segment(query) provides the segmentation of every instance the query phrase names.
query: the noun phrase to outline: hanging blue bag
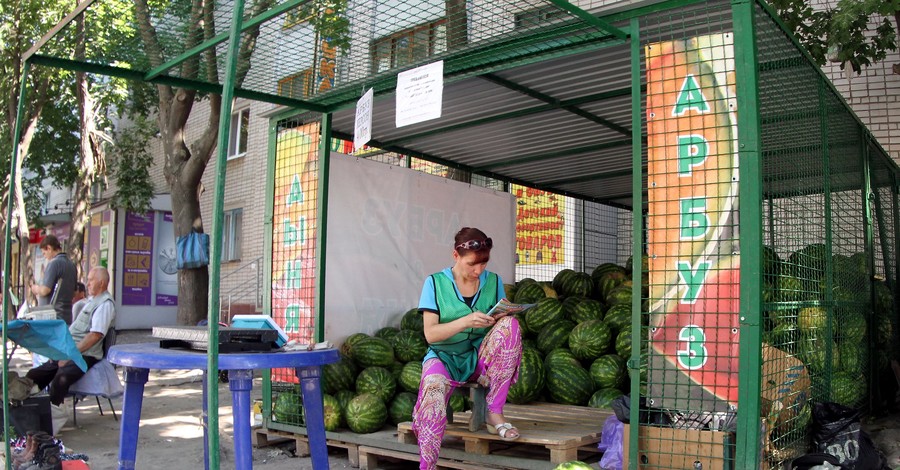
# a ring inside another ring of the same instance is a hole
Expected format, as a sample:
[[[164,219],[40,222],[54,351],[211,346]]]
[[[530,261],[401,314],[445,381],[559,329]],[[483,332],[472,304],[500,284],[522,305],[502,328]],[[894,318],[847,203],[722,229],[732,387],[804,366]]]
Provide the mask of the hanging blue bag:
[[[209,265],[209,235],[193,231],[186,235],[179,236],[176,243],[177,247],[177,254],[176,258],[177,264],[177,269],[194,269]]]

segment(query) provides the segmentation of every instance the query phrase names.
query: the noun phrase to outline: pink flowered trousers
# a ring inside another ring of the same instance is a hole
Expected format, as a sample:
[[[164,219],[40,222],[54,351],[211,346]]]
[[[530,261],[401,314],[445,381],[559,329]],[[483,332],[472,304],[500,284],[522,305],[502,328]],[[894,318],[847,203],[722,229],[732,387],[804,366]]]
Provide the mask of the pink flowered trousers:
[[[518,379],[518,369],[522,355],[522,341],[518,320],[513,317],[504,317],[497,321],[485,337],[479,349],[476,370],[467,382],[477,382],[487,389],[486,400],[488,412],[502,414],[509,388]],[[431,470],[436,468],[443,436],[447,425],[447,408],[450,395],[461,383],[452,380],[443,363],[438,358],[431,358],[424,363],[417,402],[413,411],[412,429],[416,433],[420,454],[420,469]]]

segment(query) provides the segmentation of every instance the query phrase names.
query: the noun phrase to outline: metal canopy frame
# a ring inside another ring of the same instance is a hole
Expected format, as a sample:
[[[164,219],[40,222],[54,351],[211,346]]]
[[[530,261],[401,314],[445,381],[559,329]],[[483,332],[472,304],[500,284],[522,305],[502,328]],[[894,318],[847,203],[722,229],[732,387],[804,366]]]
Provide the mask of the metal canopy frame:
[[[285,0],[254,16],[244,17],[244,0],[238,0],[217,19],[231,26],[184,50],[169,51],[171,56],[157,67],[133,68],[114,64],[114,59],[72,59],[74,55],[44,50],[71,39],[71,23],[79,14],[89,15],[95,0],[85,0],[26,53],[23,76],[34,66],[54,67],[223,95],[216,164],[216,185],[213,210],[210,279],[219,278],[225,167],[232,103],[235,97],[271,103],[299,113],[309,111],[323,114],[323,135],[352,139],[354,106],[362,92],[371,87],[376,95],[372,146],[464,169],[473,173],[635,211],[634,226],[634,257],[640,258],[646,165],[646,128],[641,96],[644,92],[640,45],[637,40],[640,19],[677,9],[688,12],[713,5],[724,6],[718,16],[703,25],[682,24],[683,34],[696,34],[723,28],[743,29],[744,38],[753,36],[753,0],[651,0],[606,11],[587,11],[566,0],[532,0],[512,3],[538,8],[555,8],[562,16],[522,32],[510,27],[501,32],[378,72],[349,60],[337,63],[348,69],[329,89],[302,97],[282,92],[274,85],[280,78],[265,70],[251,69],[260,80],[235,84],[241,38],[255,28],[267,28],[264,34],[283,34],[289,27],[274,23],[306,5],[309,0]],[[435,60],[444,60],[444,114],[441,119],[400,129],[393,128],[393,92],[398,72]],[[224,74],[214,81],[181,76],[178,67],[212,50],[224,60]],[[759,427],[745,416],[738,439],[738,463],[751,466],[758,461]],[[759,325],[747,324],[751,334],[742,335],[742,355],[759,354]],[[753,397],[759,370],[742,380],[741,395],[758,411],[759,397]],[[208,374],[209,409],[218,407],[217,374]],[[27,89],[23,78],[16,129],[16,152]],[[741,67],[755,63],[755,46],[740,50]],[[218,309],[218,283],[210,282],[210,316]],[[217,344],[210,343],[208,370],[217,370]],[[579,162],[577,174],[558,172],[564,163]],[[791,68],[796,63],[765,63],[756,68]],[[758,115],[742,114],[754,131],[758,130]],[[218,449],[218,432],[209,432],[209,448]],[[208,415],[209,428],[218,430],[218,415]],[[741,77],[741,85],[754,86],[757,76]],[[210,468],[218,468],[218,452],[210,453]],[[532,119],[540,116],[543,133],[537,133]],[[217,335],[217,321],[209,321],[210,336]],[[652,34],[641,33],[641,42],[658,39]],[[788,119],[804,120],[803,110]],[[9,273],[9,242],[4,265]],[[4,313],[9,311],[8,297],[4,296]],[[3,292],[9,289],[9,278],[4,278]],[[758,142],[747,154],[758,153]],[[4,383],[2,396],[7,403],[7,389]],[[329,152],[323,139],[321,153]],[[8,413],[4,413],[4,424],[8,429]],[[635,425],[630,439],[638,438]],[[4,235],[10,240],[9,224]],[[4,375],[9,364],[3,359]],[[633,288],[641,290],[639,279]],[[368,43],[363,56],[369,57]],[[749,283],[745,289],[759,288]]]

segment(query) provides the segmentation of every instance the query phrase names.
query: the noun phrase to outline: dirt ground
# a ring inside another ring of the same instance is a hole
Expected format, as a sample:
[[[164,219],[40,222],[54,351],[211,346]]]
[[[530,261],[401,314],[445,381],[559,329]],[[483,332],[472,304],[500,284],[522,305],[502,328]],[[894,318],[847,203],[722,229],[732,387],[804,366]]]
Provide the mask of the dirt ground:
[[[144,395],[136,465],[138,469],[175,469],[203,468],[203,433],[200,425],[202,386],[202,373],[196,371],[151,371]],[[71,401],[67,400],[66,405],[71,417],[58,436],[70,452],[88,455],[91,470],[109,470],[117,468],[119,424],[108,411],[109,404],[101,398],[104,415],[99,414],[96,401],[89,399],[77,405],[77,426],[71,416]],[[866,418],[864,426],[887,458],[891,468],[900,470],[900,413],[887,416]],[[268,470],[303,470],[312,468],[310,458],[294,456],[294,443],[290,442],[253,450],[253,467]],[[220,469],[235,469],[232,436],[231,399],[227,384],[219,384]],[[147,330],[118,332],[117,342],[121,344],[155,341]],[[31,364],[30,352],[17,348],[9,367],[24,376]],[[342,449],[329,449],[329,462],[332,469],[351,469],[346,451]],[[413,462],[385,462],[381,469],[402,470],[418,468]],[[262,379],[256,377],[251,399],[261,398]],[[122,397],[112,400],[117,413],[121,413]]]

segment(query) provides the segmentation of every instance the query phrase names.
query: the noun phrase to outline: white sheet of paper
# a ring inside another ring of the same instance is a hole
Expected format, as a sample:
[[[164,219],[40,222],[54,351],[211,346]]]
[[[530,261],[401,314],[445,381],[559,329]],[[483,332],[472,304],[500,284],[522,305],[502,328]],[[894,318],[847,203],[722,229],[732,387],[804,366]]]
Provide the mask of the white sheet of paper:
[[[360,149],[371,140],[372,117],[373,103],[373,89],[369,88],[357,102],[356,107],[354,134],[354,149]]]
[[[441,117],[443,82],[443,61],[439,61],[403,72],[398,75],[396,93],[396,112],[395,121],[396,127],[401,127]]]

